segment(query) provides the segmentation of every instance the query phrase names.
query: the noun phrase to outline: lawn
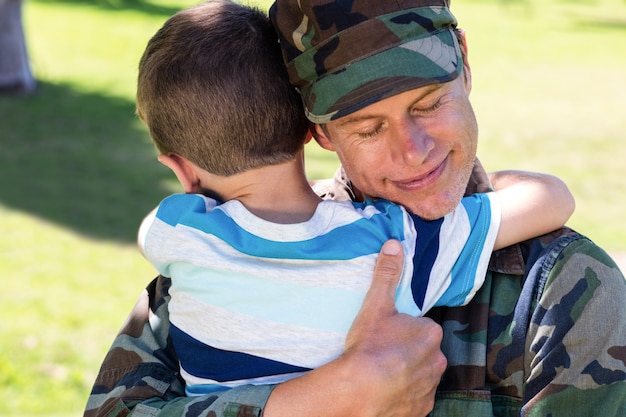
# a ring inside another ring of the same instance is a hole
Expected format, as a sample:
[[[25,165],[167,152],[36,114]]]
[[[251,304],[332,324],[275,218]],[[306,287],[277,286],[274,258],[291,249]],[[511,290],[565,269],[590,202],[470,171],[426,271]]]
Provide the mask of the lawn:
[[[38,94],[28,97],[0,97],[0,268],[7,284],[0,305],[0,416],[79,416],[99,365],[111,341],[143,287],[155,274],[133,245],[139,220],[165,195],[179,189],[168,171],[158,164],[146,130],[132,114],[137,62],[149,37],[175,10],[196,2],[186,0],[26,0],[24,11],[26,34],[34,72],[39,82]],[[452,8],[468,35],[473,76],[472,98],[481,129],[479,155],[487,169],[519,168],[549,172],[566,179],[577,199],[577,210],[569,224],[612,251],[626,251],[626,152],[621,138],[626,130],[626,51],[626,2],[619,0],[574,1],[538,0],[454,0]],[[312,179],[331,175],[336,163],[333,154],[309,144],[308,171]]]

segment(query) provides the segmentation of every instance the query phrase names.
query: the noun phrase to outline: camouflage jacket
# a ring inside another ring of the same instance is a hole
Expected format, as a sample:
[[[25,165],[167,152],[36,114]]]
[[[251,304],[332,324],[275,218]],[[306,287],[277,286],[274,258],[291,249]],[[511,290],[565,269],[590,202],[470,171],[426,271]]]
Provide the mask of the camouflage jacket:
[[[626,283],[622,274],[607,254],[587,238],[566,228],[493,253],[485,283],[474,299],[465,307],[433,309],[428,315],[444,327],[442,347],[449,364],[437,392],[433,417],[479,416],[626,417]],[[260,416],[273,386],[244,386],[213,395],[185,398],[176,355],[168,339],[168,307],[170,280],[159,276],[149,285],[116,338],[102,365],[87,403],[85,416],[197,416],[230,417]],[[476,178],[467,191],[486,190],[484,178]],[[332,187],[345,185],[339,177]]]

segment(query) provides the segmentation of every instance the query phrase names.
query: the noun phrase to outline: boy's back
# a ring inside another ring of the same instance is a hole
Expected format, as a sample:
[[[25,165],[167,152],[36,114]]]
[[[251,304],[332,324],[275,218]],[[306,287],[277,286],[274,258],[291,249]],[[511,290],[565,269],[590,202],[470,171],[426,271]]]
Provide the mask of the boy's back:
[[[309,221],[293,224],[275,224],[257,217],[235,199],[222,204],[202,195],[178,194],[164,200],[155,215],[147,218],[142,228],[146,232],[140,242],[146,256],[164,276],[172,278],[170,309],[170,332],[181,363],[181,372],[187,383],[187,394],[201,394],[243,384],[281,382],[335,359],[343,351],[346,336],[371,283],[371,275],[380,247],[390,238],[401,241],[406,255],[403,275],[397,290],[396,305],[399,311],[416,316],[436,305],[461,305],[470,300],[482,283],[497,230],[499,215],[492,216],[491,199],[485,194],[468,197],[454,212],[439,220],[426,222],[410,215],[399,206],[383,200],[361,203],[322,201]],[[440,237],[445,237],[446,245],[440,245]]]

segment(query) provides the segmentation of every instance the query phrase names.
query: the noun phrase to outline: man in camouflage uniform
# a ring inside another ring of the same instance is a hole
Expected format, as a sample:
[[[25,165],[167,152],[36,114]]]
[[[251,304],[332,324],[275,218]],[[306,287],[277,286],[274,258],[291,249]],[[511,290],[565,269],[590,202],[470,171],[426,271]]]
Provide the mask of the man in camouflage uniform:
[[[609,256],[589,239],[567,228],[494,252],[484,286],[466,307],[435,309],[428,315],[443,327],[442,350],[449,362],[437,391],[431,416],[626,416],[626,284],[623,276]],[[372,0],[345,2],[278,0],[270,13],[278,31],[292,83],[299,88],[309,119],[316,124],[316,138],[323,146],[338,152],[348,176],[342,171],[321,191],[334,198],[355,198],[363,194],[393,199],[423,217],[437,217],[463,193],[425,193],[424,187],[384,188],[375,176],[388,165],[370,163],[368,157],[391,158],[401,173],[413,162],[416,179],[424,176],[415,157],[419,141],[426,142],[428,151],[441,148],[446,132],[441,126],[461,124],[458,135],[474,143],[478,132],[472,126],[473,114],[467,100],[471,84],[465,39],[455,28],[456,23],[444,0],[391,2]],[[161,277],[153,282],[109,352],[90,396],[85,415],[185,415],[243,416],[260,415],[274,387],[256,386],[198,398],[183,398],[177,360],[166,338],[167,309],[169,281]],[[465,175],[466,193],[485,192],[491,187],[479,162],[466,172],[463,163],[453,173],[456,179]],[[372,108],[379,117],[373,133],[368,130],[349,153],[345,133],[358,136],[363,119],[369,123]],[[409,118],[391,118],[388,111],[406,97],[419,105]],[[465,142],[452,150],[465,160],[474,158],[476,148]],[[440,175],[457,162],[449,154],[448,163],[429,171],[427,175]],[[379,141],[389,148],[363,154],[361,148],[368,150]],[[456,118],[442,118],[447,106],[459,110]],[[434,103],[423,110],[421,102],[435,94]],[[420,136],[414,126],[424,126],[430,137]],[[325,415],[326,404],[321,403],[315,411]],[[294,400],[293,410],[308,407]],[[460,181],[447,181],[455,192]],[[359,415],[362,410],[356,407],[348,415]],[[400,146],[405,152],[393,154]],[[353,122],[360,128],[350,131]],[[357,399],[365,404],[370,398]]]

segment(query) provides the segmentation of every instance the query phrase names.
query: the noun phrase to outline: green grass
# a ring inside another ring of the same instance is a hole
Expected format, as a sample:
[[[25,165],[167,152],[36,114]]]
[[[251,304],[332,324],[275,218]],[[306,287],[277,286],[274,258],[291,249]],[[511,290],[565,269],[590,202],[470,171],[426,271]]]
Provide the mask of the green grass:
[[[623,75],[626,54],[617,47],[626,41],[626,2],[615,0],[545,2],[508,0],[509,7],[498,6],[485,2],[459,7],[457,16],[467,30],[470,44],[469,54],[473,69],[474,87],[472,97],[481,130],[478,155],[490,171],[509,167],[549,172],[564,178],[577,198],[577,208],[569,224],[591,237],[606,249],[626,250],[625,204],[626,200],[626,152],[623,143],[626,121],[622,110],[626,105],[626,79]]]
[[[195,3],[189,0],[149,2],[137,0],[64,1],[30,0],[25,3],[24,14],[29,51],[39,86],[38,94],[30,97],[0,97],[0,256],[5,285],[0,305],[0,416],[79,416],[99,365],[118,328],[154,272],[133,247],[139,221],[164,195],[178,189],[171,174],[157,163],[147,132],[132,114],[137,62],[150,35],[178,8]],[[468,33],[473,77],[472,97],[481,129],[479,155],[487,169],[519,168],[551,172],[565,179],[577,197],[578,208],[570,223],[608,249],[625,251],[626,155],[621,139],[626,129],[626,80],[625,76],[626,4],[622,0],[572,1],[493,1],[455,0],[453,10]],[[336,164],[334,155],[309,144],[308,173],[317,179],[331,174]]]

